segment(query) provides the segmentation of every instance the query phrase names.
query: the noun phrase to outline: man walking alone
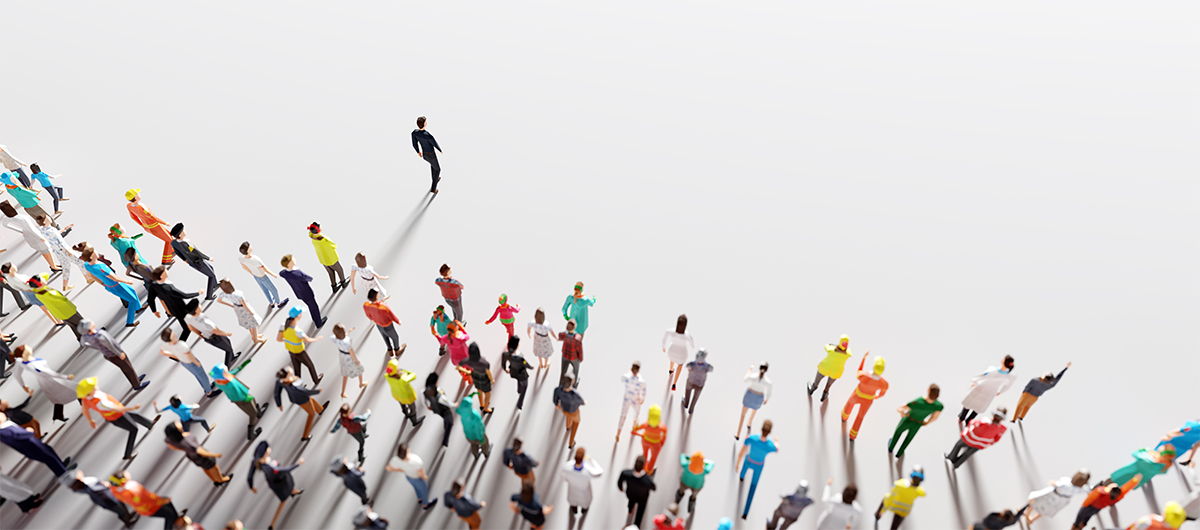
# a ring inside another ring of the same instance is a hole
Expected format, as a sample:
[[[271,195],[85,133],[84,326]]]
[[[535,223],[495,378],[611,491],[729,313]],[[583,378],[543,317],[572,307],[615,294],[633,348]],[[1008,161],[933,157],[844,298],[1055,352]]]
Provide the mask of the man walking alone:
[[[417,118],[416,123],[418,128],[411,133],[412,139],[412,144],[418,155],[430,164],[432,181],[430,193],[438,193],[437,185],[440,179],[440,165],[435,151],[440,152],[442,151],[435,138],[429,132],[425,130],[426,121],[426,117],[422,116]]]

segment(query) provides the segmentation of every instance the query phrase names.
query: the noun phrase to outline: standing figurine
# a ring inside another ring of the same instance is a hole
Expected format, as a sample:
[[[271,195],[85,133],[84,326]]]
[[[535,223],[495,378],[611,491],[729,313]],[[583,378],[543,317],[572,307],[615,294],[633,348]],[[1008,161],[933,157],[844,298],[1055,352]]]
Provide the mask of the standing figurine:
[[[695,349],[693,338],[686,331],[688,321],[686,315],[680,315],[677,319],[675,332],[665,331],[662,343],[662,349],[668,356],[670,362],[669,375],[674,375],[671,385],[671,391],[676,390],[676,384],[684,365],[687,361],[691,350]]]
[[[301,384],[290,366],[286,366],[275,374],[277,378],[274,391],[274,400],[281,413],[283,409],[281,395],[286,391],[289,401],[304,410],[307,415],[301,441],[307,441],[311,438],[310,434],[312,426],[318,416],[322,414],[329,403],[328,399],[323,403],[318,403],[314,396],[321,394],[321,389],[310,389]]]
[[[399,357],[406,350],[407,344],[402,343],[397,329],[402,323],[389,306],[384,303],[384,298],[381,292],[371,288],[367,294],[368,301],[364,303],[363,310],[369,320],[376,325],[385,343],[387,350],[386,355]]]
[[[769,368],[769,363],[764,362],[760,365],[752,365],[744,378],[747,388],[743,396],[741,414],[738,427],[735,433],[735,440],[739,440],[742,426],[749,409],[750,413],[749,422],[746,422],[747,434],[750,434],[750,426],[753,422],[757,410],[769,400],[773,387],[771,380],[765,375]]]
[[[6,189],[16,200],[30,218],[35,218],[41,216],[50,216],[40,205],[40,200],[38,196],[38,192],[28,188],[19,186],[5,185]],[[51,217],[52,223],[57,229],[58,227]]]
[[[144,288],[147,294],[147,300],[143,308],[148,307],[156,316],[160,314],[155,300],[158,298],[157,291],[154,286],[153,273],[153,269],[147,264],[137,260],[137,254],[135,249],[130,248],[125,251],[125,261],[130,262],[125,271],[126,276],[138,278],[142,280]],[[69,275],[69,271],[64,264],[64,284],[67,283],[65,278]],[[80,265],[80,269],[87,273],[82,261],[76,258]],[[94,280],[87,274],[89,284]]]
[[[827,399],[830,388],[834,382],[843,375],[845,362],[852,356],[849,346],[849,340],[848,335],[842,335],[837,345],[829,344],[825,346],[826,356],[819,364],[813,383],[807,386],[807,391],[810,398],[817,389],[822,378],[827,377],[828,379],[820,401],[823,402]]]
[[[64,411],[64,405],[77,402],[76,389],[77,385],[70,380],[75,378],[74,374],[64,375],[50,368],[46,360],[34,356],[32,347],[25,345],[20,345],[13,349],[13,354],[20,360],[16,362],[13,370],[14,380],[28,395],[32,396],[33,392],[24,379],[24,375],[30,375],[36,381],[38,386],[49,401],[54,404],[53,411],[53,419],[63,422],[67,421]]]
[[[256,425],[268,408],[270,403],[259,405],[244,383],[236,378],[234,372],[222,364],[217,364],[212,369],[210,373],[216,387],[236,406],[248,416],[247,441],[252,440],[260,434],[263,429]]]
[[[464,287],[462,283],[456,280],[451,276],[452,270],[448,264],[443,264],[439,270],[441,277],[435,280],[435,284],[439,287],[443,298],[446,304],[450,306],[453,312],[455,321],[461,322],[465,323],[461,297],[462,291]]]
[[[583,282],[577,282],[574,288],[573,294],[569,295],[564,302],[562,309],[564,320],[574,321],[576,325],[576,330],[581,339],[588,327],[588,318],[589,308],[594,305],[597,299],[594,295],[589,298],[585,297],[583,290]]]
[[[171,449],[185,453],[188,460],[202,469],[207,477],[213,482],[214,486],[223,486],[232,480],[233,474],[225,475],[221,470],[215,458],[222,457],[222,453],[214,453],[201,446],[196,437],[190,434],[180,422],[176,421],[167,425],[164,430],[166,445]]]
[[[203,313],[199,300],[194,299],[189,301],[185,309],[187,313],[184,318],[184,322],[188,328],[198,334],[205,342],[224,352],[224,364],[231,366],[235,364],[235,360],[240,356],[242,352],[235,352],[229,338],[232,334],[219,328],[213,320]]]
[[[439,415],[443,421],[444,427],[442,443],[442,447],[448,447],[450,433],[453,427],[453,404],[446,399],[444,392],[437,385],[438,378],[437,373],[430,373],[426,380],[423,394],[425,398],[427,407],[435,414]]]
[[[279,274],[291,287],[296,297],[305,303],[311,312],[314,323],[319,330],[325,323],[328,317],[323,317],[320,312],[320,306],[315,299],[315,295],[309,285],[313,278],[302,271],[295,268],[295,262],[291,254],[287,254],[281,260],[281,264],[284,268]]]
[[[656,530],[686,530],[686,523],[678,517],[679,507],[677,503],[668,504],[666,511],[656,516],[653,520]]]
[[[976,452],[992,445],[1001,439],[1007,429],[1002,424],[1007,412],[1004,407],[998,407],[992,414],[992,420],[989,424],[981,419],[971,420],[961,433],[959,439],[950,453],[947,453],[943,456],[953,464],[955,470]]]
[[[934,422],[939,416],[944,407],[937,399],[940,395],[940,388],[935,384],[931,384],[925,397],[919,397],[902,406],[897,409],[901,419],[888,443],[888,451],[891,455],[896,445],[900,440],[902,434],[906,434],[899,450],[895,455],[898,458],[903,456],[906,449],[920,428]]]
[[[28,246],[43,257],[53,272],[59,270],[51,256],[49,245],[42,236],[35,223],[29,216],[18,213],[8,201],[0,201],[0,210],[5,216],[0,222],[4,226],[20,234]]]
[[[72,267],[78,269],[89,283],[95,281],[86,270],[83,260],[71,253],[58,228],[54,227],[50,216],[40,216],[34,219],[38,229],[48,246],[54,259],[58,263],[63,275],[63,291],[70,291],[74,287],[69,283]]]
[[[627,516],[625,524],[640,527],[650,492],[657,489],[651,476],[645,472],[645,457],[640,455],[635,460],[633,468],[622,471],[618,479],[617,485],[619,490],[625,493],[627,500]]]
[[[343,379],[342,383],[341,396],[344,399],[348,397],[346,393],[346,386],[349,378],[357,376],[360,390],[368,385],[363,379],[364,368],[357,358],[352,343],[347,337],[355,328],[351,328],[347,331],[340,323],[334,326],[333,331],[334,337],[332,341],[339,352],[339,366]],[[360,461],[364,458],[360,457]]]
[[[289,353],[292,369],[298,376],[302,365],[308,368],[314,385],[319,385],[323,378],[323,374],[318,374],[310,357],[307,353],[307,344],[321,340],[324,336],[319,336],[315,338],[308,337],[303,331],[296,326],[302,311],[299,307],[293,306],[289,311],[288,316],[277,335],[277,341],[285,343],[285,348]]]
[[[549,514],[553,509],[553,505],[547,505],[543,506],[540,499],[531,483],[523,483],[520,492],[512,496],[510,502],[510,508],[515,512],[521,514],[524,519],[530,523],[531,530],[541,530],[545,522],[545,515]]]
[[[453,510],[458,517],[467,524],[470,530],[480,530],[481,520],[479,512],[482,508],[486,507],[486,501],[476,501],[473,496],[466,492],[461,482],[457,480],[452,483],[450,490],[445,493],[444,498],[444,505],[449,509]]]
[[[117,277],[114,270],[107,265],[99,261],[99,255],[93,248],[89,247],[83,251],[81,258],[85,263],[85,270],[94,278],[101,283],[105,290],[119,298],[126,307],[126,327],[135,327],[140,323],[136,318],[142,308],[139,297],[131,286],[132,282]]]
[[[1024,389],[1018,401],[1013,417],[1012,423],[1023,419],[1032,405],[1047,391],[1055,387],[1061,379],[1065,372],[1072,364],[1068,362],[1066,366],[1057,376],[1049,371],[1040,378],[1030,380]]]
[[[276,460],[270,458],[271,449],[267,441],[262,441],[256,446],[248,477],[248,481],[251,491],[256,494],[257,490],[253,483],[256,472],[261,471],[269,489],[276,495],[280,503],[268,528],[273,530],[275,523],[278,519],[287,500],[291,497],[302,494],[303,490],[295,489],[292,471],[304,463],[304,458],[300,458],[295,465],[287,466],[280,466]]]
[[[158,266],[150,272],[153,280],[151,287],[154,294],[162,303],[164,309],[170,317],[174,317],[183,330],[178,340],[186,341],[192,332],[183,319],[187,316],[187,300],[198,297],[199,293],[186,293],[178,289],[169,279],[168,269],[164,266]],[[156,317],[161,316],[156,310],[155,312]]]
[[[45,189],[50,195],[53,201],[54,214],[57,215],[63,213],[60,209],[60,202],[70,200],[63,196],[64,191],[62,187],[56,186],[51,182],[51,179],[57,178],[61,175],[50,175],[42,171],[38,163],[33,163],[29,166],[33,173],[30,177]]]
[[[100,352],[105,360],[118,367],[126,378],[134,392],[141,391],[149,385],[151,381],[144,381],[145,374],[139,375],[121,346],[107,330],[97,328],[92,321],[85,319],[79,322],[77,329],[81,336],[80,345],[86,348],[94,349]]]
[[[1124,498],[1126,494],[1141,482],[1142,477],[1139,473],[1121,485],[1109,479],[1104,481],[1091,490],[1085,498],[1073,524],[1070,530],[1081,530],[1093,516],[1097,514],[1104,508],[1111,507]]]
[[[325,268],[330,279],[332,292],[335,293],[348,284],[336,250],[338,246],[323,235],[318,222],[313,222],[308,227],[309,236],[317,255],[319,263]]]
[[[417,118],[416,123],[418,128],[411,133],[412,140],[412,144],[419,157],[423,159],[430,164],[432,181],[430,193],[434,194],[438,193],[437,185],[440,180],[440,165],[435,151],[443,152],[433,135],[425,130],[426,121],[426,117],[421,116]]]
[[[212,259],[201,251],[193,246],[187,238],[183,223],[176,223],[172,228],[170,233],[173,238],[172,245],[176,253],[193,269],[207,277],[206,300],[214,300],[218,281],[214,270],[211,264]]]
[[[475,405],[474,396],[478,395],[477,391],[463,398],[454,408],[460,419],[465,437],[470,444],[472,454],[476,459],[481,454],[490,459],[491,446],[486,433],[486,426],[483,421],[481,412]]]
[[[632,364],[629,372],[622,376],[622,381],[624,389],[622,407],[616,437],[616,441],[620,441],[620,435],[628,410],[633,409],[634,425],[640,414],[640,406],[644,403],[646,392],[646,384],[644,379],[639,375],[640,369],[640,362],[635,360]]]
[[[352,415],[350,404],[345,403],[340,406],[338,419],[334,423],[333,427],[329,433],[333,434],[340,428],[344,428],[349,435],[358,443],[358,462],[365,462],[365,438],[369,436],[366,432],[367,422],[371,415],[371,411],[369,407],[363,415]]]
[[[1165,444],[1158,450],[1151,450],[1144,448],[1139,449],[1132,454],[1134,461],[1113,472],[1111,476],[1112,481],[1119,484],[1123,484],[1135,475],[1142,477],[1141,482],[1134,489],[1138,489],[1151,481],[1155,476],[1165,473],[1171,466],[1177,454],[1175,448],[1170,444]]]
[[[1025,515],[1027,522],[1031,524],[1042,516],[1052,517],[1068,505],[1073,496],[1088,492],[1087,483],[1090,478],[1090,473],[1085,469],[1081,469],[1070,478],[1064,477],[1049,482],[1049,487],[1034,491],[1029,494],[1028,501],[1029,509]]]
[[[691,490],[687,511],[690,513],[694,512],[697,494],[704,488],[705,476],[711,472],[714,466],[713,462],[706,460],[700,451],[696,451],[693,455],[680,454],[680,464],[683,469],[680,479],[680,486],[676,493],[674,502],[679,503],[687,490]]]
[[[514,437],[510,448],[505,449],[502,456],[502,461],[504,465],[513,470],[522,483],[532,485],[536,481],[533,469],[539,465],[538,461],[523,452],[523,442],[519,437]]]
[[[75,336],[77,340],[83,338],[77,326],[84,318],[78,311],[76,306],[62,293],[44,285],[41,278],[35,276],[29,278],[26,284],[32,289],[36,298],[49,313],[52,319],[59,321],[59,325],[65,325]]]
[[[494,381],[494,377],[490,369],[490,363],[481,357],[480,349],[476,343],[472,342],[468,349],[468,358],[459,369],[469,368],[473,385],[481,396],[480,405],[481,412],[485,414],[492,414],[493,410],[490,405],[490,395]]]
[[[565,332],[560,332],[558,338],[562,345],[562,355],[560,377],[565,377],[567,373],[568,367],[573,368],[572,377],[574,381],[574,386],[578,386],[580,377],[579,373],[580,365],[583,360],[583,355],[582,334],[576,333],[577,326],[574,320],[567,321]]]
[[[109,477],[110,490],[114,497],[133,508],[141,516],[162,518],[164,522],[164,530],[171,530],[175,528],[181,513],[186,514],[187,510],[179,512],[173,504],[171,498],[160,496],[148,490],[142,485],[132,479],[128,471],[122,470]]]
[[[840,502],[835,502],[832,487],[834,480],[832,476],[827,482],[822,495],[822,502],[826,505],[825,509],[819,517],[817,523],[817,530],[844,530],[853,527],[863,510],[859,503],[855,500],[858,492],[855,484],[849,484],[844,488],[840,497]]]
[[[430,328],[435,340],[439,340],[439,356],[446,355],[446,344],[440,342],[439,338],[448,334],[448,327],[452,320],[445,313],[444,306],[439,304],[435,309],[430,320]]]
[[[356,465],[351,465],[344,455],[337,454],[330,465],[330,473],[340,478],[347,489],[359,497],[363,505],[368,505],[371,500],[367,492],[367,487],[363,479],[364,473],[360,462]]]
[[[667,427],[661,423],[661,407],[655,403],[649,409],[647,422],[636,426],[631,430],[631,435],[642,437],[643,456],[646,460],[647,473],[654,474],[657,457],[665,442]]]
[[[133,262],[145,263],[146,261],[137,249],[135,240],[145,234],[139,234],[129,237],[118,222],[110,227],[108,236],[111,245],[117,253],[120,258],[122,265],[128,269]],[[127,254],[131,249],[133,252],[133,259],[130,259]]]
[[[916,498],[925,496],[925,491],[920,485],[924,478],[922,466],[914,465],[909,479],[897,480],[889,493],[881,502],[875,513],[876,525],[882,517],[885,509],[893,513],[891,525],[892,530],[898,529],[905,517],[909,515]]]
[[[268,309],[281,308],[290,300],[286,298],[280,300],[279,292],[272,281],[271,277],[279,278],[265,266],[261,259],[252,253],[252,247],[248,241],[242,243],[239,247],[240,255],[238,259],[240,265],[255,278],[256,282],[269,302]]]
[[[453,321],[447,327],[447,334],[443,336],[439,337],[439,343],[447,347],[450,354],[450,361],[452,365],[457,366],[461,364],[468,356],[468,345],[471,337],[466,333],[465,327],[458,321]]]
[[[854,393],[847,401],[841,416],[843,424],[847,422],[856,403],[859,407],[858,414],[849,433],[849,439],[853,442],[857,437],[859,429],[864,418],[874,400],[882,397],[887,393],[888,383],[882,376],[886,364],[882,357],[876,356],[873,363],[873,373],[868,374],[863,371],[866,358],[869,354],[869,349],[864,355],[857,373],[859,383]]]
[[[239,325],[250,332],[253,343],[258,344],[266,342],[265,336],[259,333],[259,327],[262,323],[261,319],[245,300],[243,292],[235,289],[231,282],[226,277],[218,282],[221,292],[218,296],[218,302],[233,309]]]
[[[519,305],[512,305],[508,304],[508,299],[506,294],[501,294],[499,298],[499,304],[491,317],[484,323],[487,325],[494,321],[498,317],[508,333],[509,338],[515,335],[514,329],[515,315],[520,309]]]
[[[19,311],[23,312],[33,305],[23,293],[24,291],[18,288],[15,282],[10,284],[6,277],[0,273],[0,287],[7,291],[11,294],[18,306]],[[0,317],[8,316],[9,313],[3,311],[3,296],[0,292]]]
[[[128,408],[108,394],[97,389],[97,378],[91,377],[80,382],[75,393],[80,400],[84,417],[88,422],[92,429],[96,428],[96,422],[92,417],[90,411],[94,410],[99,413],[106,422],[118,428],[128,431],[123,460],[131,460],[136,457],[137,453],[133,451],[137,436],[137,423],[150,430],[161,416],[156,414],[154,420],[150,420],[135,412],[141,405],[134,405]]]
[[[385,370],[385,380],[389,385],[392,397],[399,402],[404,415],[411,423],[414,428],[420,425],[425,420],[424,416],[417,418],[415,405],[416,393],[411,384],[416,379],[416,374],[400,368],[397,359],[390,359],[387,364]]]
[[[567,498],[570,509],[569,514],[568,530],[575,528],[577,512],[582,511],[582,517],[586,516],[593,498],[592,479],[601,475],[603,471],[599,464],[586,455],[586,448],[578,447],[573,454],[573,460],[569,460],[560,466],[559,475],[567,484]]]
[[[563,376],[559,387],[554,390],[552,401],[555,405],[564,415],[566,428],[569,433],[569,441],[568,448],[573,448],[575,444],[575,437],[580,421],[580,414],[579,407],[587,403],[574,389],[572,378],[568,376]]]
[[[538,366],[538,370],[549,367],[549,360],[554,352],[554,340],[557,335],[550,325],[545,324],[545,314],[543,308],[538,308],[535,312],[533,321],[527,324],[527,336],[533,339],[533,351],[539,362]]]
[[[147,232],[163,241],[164,245],[161,261],[161,265],[171,265],[174,261],[174,251],[171,237],[166,228],[167,222],[154,215],[150,208],[141,203],[140,188],[135,188],[127,191],[124,196],[128,202],[127,209],[132,219]]]
[[[801,480],[794,492],[781,495],[781,502],[767,522],[767,530],[785,530],[795,523],[806,508],[814,503],[813,499],[808,496],[809,485],[807,480]]]
[[[762,435],[751,435],[745,440],[736,460],[735,471],[739,465],[741,469],[738,481],[744,481],[747,471],[753,471],[753,478],[746,499],[741,519],[745,520],[749,512],[758,483],[761,477],[766,456],[778,451],[778,438],[768,439],[774,424],[769,420],[765,420],[762,425]]]
[[[157,413],[171,411],[177,416],[180,423],[180,429],[184,432],[190,432],[190,426],[195,423],[200,423],[206,432],[211,432],[214,428],[209,425],[206,419],[192,412],[199,407],[198,403],[187,404],[183,403],[179,395],[174,395],[169,398],[169,405],[161,409],[157,408],[157,401],[152,401],[152,408]]]
[[[519,396],[516,406],[517,411],[522,410],[528,384],[529,377],[528,370],[533,368],[518,350],[520,339],[515,336],[510,336],[507,343],[506,351],[501,354],[501,368],[513,378],[517,383],[517,392]]]
[[[969,422],[981,411],[987,410],[994,398],[1010,388],[1017,377],[1011,372],[1015,364],[1012,356],[1006,355],[1002,363],[1003,369],[992,366],[982,374],[972,378],[971,390],[962,401],[963,408],[959,415],[959,423]]]
[[[369,290],[373,289],[379,293],[385,300],[387,297],[387,293],[378,280],[381,279],[387,280],[389,276],[379,275],[367,261],[366,256],[360,252],[355,255],[355,263],[351,268],[351,275],[350,282],[353,294],[357,294],[357,287],[356,278],[362,280],[364,289]]]
[[[688,371],[688,376],[685,387],[685,393],[682,402],[682,409],[690,414],[694,413],[694,407],[705,384],[709,372],[713,371],[713,366],[705,361],[708,354],[704,348],[699,348],[696,353],[695,360],[691,361],[686,364]]]
[[[432,508],[438,502],[437,498],[429,499],[428,476],[424,469],[424,462],[419,456],[410,451],[407,443],[400,443],[395,456],[391,458],[385,469],[390,472],[403,472],[407,481],[412,485],[417,496],[418,503],[424,511]]]
[[[51,321],[56,326],[60,326],[63,322],[54,315],[50,310],[39,298],[34,289],[28,282],[35,277],[30,277],[18,274],[18,267],[10,262],[0,265],[0,272],[8,285],[10,281],[16,291],[20,291],[22,297],[31,305],[38,306]],[[37,279],[48,282],[49,275],[42,275]]]

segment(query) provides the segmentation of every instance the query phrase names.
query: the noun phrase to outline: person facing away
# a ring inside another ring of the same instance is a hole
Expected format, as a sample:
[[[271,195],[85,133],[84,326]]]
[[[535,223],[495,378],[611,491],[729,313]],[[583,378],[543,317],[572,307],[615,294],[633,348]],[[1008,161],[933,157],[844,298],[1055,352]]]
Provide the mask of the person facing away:
[[[417,129],[411,132],[412,145],[418,156],[430,164],[432,181],[430,193],[434,194],[438,193],[437,185],[440,180],[440,165],[435,150],[442,153],[442,150],[435,139],[432,134],[425,130],[427,120],[425,116],[421,116],[416,119]]]

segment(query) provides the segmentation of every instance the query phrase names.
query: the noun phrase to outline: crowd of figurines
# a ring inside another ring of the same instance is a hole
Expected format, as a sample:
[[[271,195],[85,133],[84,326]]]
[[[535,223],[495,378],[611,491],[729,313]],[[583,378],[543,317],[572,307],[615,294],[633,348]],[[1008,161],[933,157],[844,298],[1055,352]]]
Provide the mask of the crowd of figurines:
[[[5,190],[18,202],[1,201],[2,222],[45,260],[50,272],[24,275],[11,262],[0,265],[0,283],[23,311],[35,306],[56,326],[66,326],[85,349],[96,351],[119,368],[135,394],[150,385],[114,335],[80,313],[70,298],[72,268],[116,297],[125,309],[125,327],[135,327],[146,310],[179,324],[162,330],[158,350],[195,378],[205,399],[225,398],[247,415],[246,444],[263,435],[258,423],[273,402],[282,412],[285,400],[306,412],[302,441],[311,439],[313,425],[331,401],[318,402],[322,379],[306,349],[324,336],[310,337],[299,324],[308,319],[318,331],[327,324],[310,282],[292,254],[281,256],[277,273],[246,242],[240,244],[238,262],[270,301],[266,311],[278,310],[287,317],[276,335],[292,362],[276,373],[272,399],[261,404],[237,375],[253,360],[233,350],[230,331],[219,328],[202,307],[201,298],[228,306],[256,345],[269,340],[259,329],[265,321],[227,277],[220,280],[209,257],[189,239],[184,223],[171,224],[154,214],[137,188],[125,191],[129,219],[143,233],[131,234],[118,222],[106,234],[125,275],[89,243],[66,244],[73,225],[59,226],[64,190],[37,164],[25,164],[0,145]],[[67,491],[82,494],[129,526],[141,517],[163,518],[164,529],[202,529],[170,499],[150,491],[124,470],[104,479],[86,474],[79,462],[63,459],[44,440],[40,421],[26,410],[34,397],[53,403],[53,421],[67,422],[65,407],[77,403],[92,429],[99,419],[127,432],[123,458],[134,459],[139,427],[151,430],[168,410],[175,418],[163,427],[167,447],[180,452],[220,489],[234,479],[218,465],[222,454],[201,446],[189,430],[196,424],[210,432],[213,427],[195,411],[199,406],[175,394],[163,408],[152,402],[153,419],[138,412],[142,405],[124,405],[106,391],[120,383],[59,372],[14,334],[0,333],[0,371],[29,395],[20,405],[0,400],[0,442],[30,459],[45,464]],[[364,317],[379,330],[386,347],[385,379],[406,420],[416,427],[429,417],[418,405],[442,420],[442,450],[448,445],[456,416],[475,458],[490,458],[492,447],[482,416],[492,414],[491,393],[496,374],[468,333],[462,299],[463,285],[443,263],[434,282],[446,302],[432,312],[430,332],[472,392],[457,402],[450,401],[433,372],[417,387],[417,374],[400,367],[407,344],[401,341],[382,276],[358,253],[347,279],[336,245],[314,221],[306,231],[333,292],[348,288],[364,297]],[[558,478],[566,482],[570,527],[582,527],[591,504],[593,480],[604,472],[575,441],[585,400],[578,392],[590,311],[596,301],[579,282],[561,305],[566,330],[557,333],[539,308],[525,330],[538,366],[521,354],[515,323],[521,308],[502,294],[486,326],[499,319],[509,337],[500,370],[516,381],[518,411],[523,408],[531,371],[549,370],[556,348],[561,354],[560,381],[550,400],[564,417],[571,458],[558,467]],[[1096,514],[1175,465],[1190,466],[1200,438],[1200,422],[1189,421],[1148,448],[1135,450],[1132,462],[1096,482],[1086,469],[1030,493],[1025,506],[990,514],[972,528],[999,529],[1058,513],[1083,494],[1072,529],[1081,529]],[[1012,356],[972,377],[957,418],[962,432],[945,457],[955,469],[1005,436],[1005,422],[1022,421],[1036,401],[1059,383],[1070,366],[1028,381],[1012,414],[991,402],[1017,382]],[[624,392],[616,438],[619,442],[632,409],[631,436],[640,436],[643,452],[615,483],[628,498],[626,523],[640,527],[651,491],[656,491],[656,463],[669,432],[655,403],[641,421],[647,387],[636,361],[622,378]],[[741,446],[734,471],[741,481],[752,474],[741,517],[747,518],[768,455],[779,450],[770,419],[762,422],[759,433],[751,433],[756,413],[770,401],[773,386],[766,361],[748,369],[735,440]],[[364,503],[352,522],[358,528],[386,528],[389,522],[371,509],[372,501],[363,478],[364,445],[371,411],[357,413],[343,403],[330,434],[342,429],[359,444],[356,458],[337,455],[328,470]],[[692,415],[713,367],[704,348],[696,348],[683,314],[662,339],[673,392],[686,369],[681,410]],[[516,437],[505,441],[502,460],[521,482],[509,506],[535,529],[542,528],[553,506],[543,505],[534,487],[537,461]],[[889,391],[884,358],[865,352],[852,376],[857,382],[841,412],[854,442],[873,403]],[[714,465],[701,451],[678,455],[682,470],[672,505],[652,520],[656,529],[682,529]],[[274,527],[288,500],[301,494],[291,474],[304,460],[286,466],[273,459],[268,441],[257,441],[246,479],[252,493],[258,474],[279,501],[270,525]],[[936,385],[897,409],[900,418],[886,447],[889,454],[902,457],[920,429],[941,416],[940,388]],[[838,495],[832,477],[824,486],[817,529],[852,529],[862,513],[855,484],[844,485]],[[925,492],[923,467],[915,465],[906,479],[896,481],[873,513],[876,525],[890,511],[892,530],[899,527]],[[849,336],[828,345],[806,392],[824,402],[852,359]],[[401,443],[385,471],[401,473],[413,487],[418,505],[426,511],[436,506],[422,458]],[[1187,500],[1166,503],[1164,513],[1143,516],[1130,529],[1174,529],[1200,514],[1200,488],[1193,488]],[[354,327],[332,325],[332,341],[340,352],[341,398],[351,380],[365,388],[363,364],[348,338]],[[789,528],[814,501],[805,480],[784,496],[765,525],[769,529]],[[486,502],[478,502],[456,479],[440,500],[471,529],[479,529]],[[432,194],[440,181],[439,146],[420,117],[412,134],[413,149],[431,166]],[[28,513],[43,504],[42,495],[11,475],[1,474],[0,495]],[[205,294],[182,291],[171,282],[172,266],[178,258],[207,279]],[[223,353],[224,360],[206,369],[185,341],[193,334]],[[160,260],[154,266],[143,257],[135,242],[147,233],[163,242]],[[291,305],[274,284],[281,277],[301,304]],[[723,517],[718,528],[732,528],[732,520]],[[42,208],[43,199],[53,204],[53,214]],[[242,529],[235,518],[225,528]],[[306,367],[312,385],[301,380]]]

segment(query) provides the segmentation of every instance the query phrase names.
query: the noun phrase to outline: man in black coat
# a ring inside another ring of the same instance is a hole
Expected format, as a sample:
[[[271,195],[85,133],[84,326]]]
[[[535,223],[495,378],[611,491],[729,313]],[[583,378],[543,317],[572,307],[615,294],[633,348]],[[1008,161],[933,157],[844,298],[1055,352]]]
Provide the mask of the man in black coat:
[[[213,300],[218,286],[218,280],[210,263],[211,258],[193,246],[186,238],[186,234],[183,223],[177,223],[172,228],[170,233],[173,238],[171,243],[176,255],[182,259],[193,269],[208,277],[206,300]]]
[[[159,266],[152,271],[153,281],[150,285],[154,295],[161,300],[163,306],[171,316],[175,318],[183,329],[178,339],[185,342],[190,335],[190,330],[184,321],[184,317],[188,314],[186,308],[188,299],[197,297],[200,293],[186,293],[178,289],[173,283],[168,280],[168,270],[163,266]],[[154,313],[156,317],[160,317],[161,313],[157,309]]]
[[[656,489],[653,478],[644,472],[645,462],[645,456],[639,455],[635,461],[634,469],[621,471],[618,481],[618,488],[627,495],[629,514],[626,522],[628,526],[630,516],[633,520],[632,525],[640,527],[650,492]]]

